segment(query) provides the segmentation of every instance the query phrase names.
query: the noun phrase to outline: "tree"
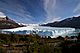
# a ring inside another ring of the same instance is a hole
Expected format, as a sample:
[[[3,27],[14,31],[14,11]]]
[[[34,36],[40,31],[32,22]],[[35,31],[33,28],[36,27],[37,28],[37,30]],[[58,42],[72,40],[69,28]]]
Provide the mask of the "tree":
[[[50,35],[49,37],[48,35],[48,39],[51,39]]]
[[[61,36],[58,36],[57,39],[63,40],[65,39]]]
[[[79,32],[77,39],[78,37],[78,41],[80,38],[80,34]]]

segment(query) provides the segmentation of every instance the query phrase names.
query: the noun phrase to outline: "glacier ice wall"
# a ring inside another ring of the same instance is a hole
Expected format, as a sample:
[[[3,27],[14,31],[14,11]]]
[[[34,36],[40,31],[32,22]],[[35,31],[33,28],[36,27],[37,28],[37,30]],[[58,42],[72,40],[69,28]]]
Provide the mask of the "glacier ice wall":
[[[60,36],[65,36],[70,34],[75,33],[75,28],[66,28],[54,27],[49,27],[37,26],[28,26],[26,27],[22,27],[11,29],[4,29],[3,32],[8,32],[6,33],[11,32],[13,32],[17,34],[28,34],[36,32],[38,35],[43,36],[51,36],[52,38]]]

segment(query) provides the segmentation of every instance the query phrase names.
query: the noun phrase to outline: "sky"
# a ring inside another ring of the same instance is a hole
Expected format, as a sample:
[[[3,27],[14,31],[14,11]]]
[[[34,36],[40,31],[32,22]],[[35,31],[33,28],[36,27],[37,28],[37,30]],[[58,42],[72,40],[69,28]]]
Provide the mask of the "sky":
[[[71,17],[75,16],[79,16],[80,14],[80,0],[0,0],[0,16],[5,16],[5,15],[17,22],[21,23],[34,24],[51,23],[50,22],[58,21]]]

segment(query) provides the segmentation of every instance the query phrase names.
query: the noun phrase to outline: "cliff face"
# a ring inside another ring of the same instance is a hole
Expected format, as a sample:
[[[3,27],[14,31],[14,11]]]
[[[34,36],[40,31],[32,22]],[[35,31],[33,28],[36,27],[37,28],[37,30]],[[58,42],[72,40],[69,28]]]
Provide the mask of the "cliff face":
[[[19,27],[18,23],[17,23],[14,21],[10,19],[6,16],[4,17],[0,17],[0,29],[7,29]]]

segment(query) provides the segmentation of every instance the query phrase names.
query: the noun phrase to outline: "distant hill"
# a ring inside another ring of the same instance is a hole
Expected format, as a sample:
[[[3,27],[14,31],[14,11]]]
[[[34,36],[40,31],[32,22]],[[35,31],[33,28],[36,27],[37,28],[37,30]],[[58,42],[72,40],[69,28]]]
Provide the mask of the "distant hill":
[[[65,19],[61,21],[57,21],[52,23],[44,24],[42,24],[42,26],[46,26],[55,27],[69,27],[76,28],[80,28],[80,16],[76,17],[74,17]]]
[[[19,27],[18,23],[17,23],[6,16],[4,17],[0,17],[0,29],[7,29]]]

